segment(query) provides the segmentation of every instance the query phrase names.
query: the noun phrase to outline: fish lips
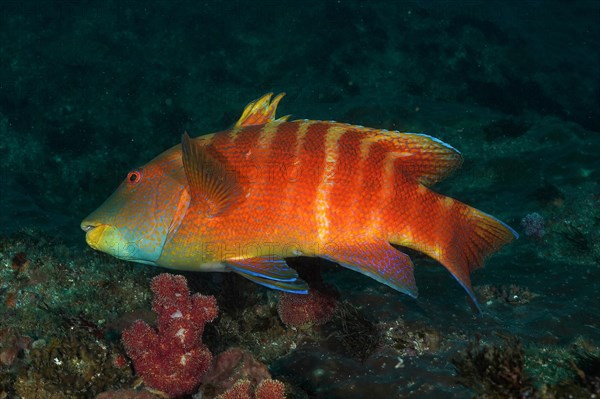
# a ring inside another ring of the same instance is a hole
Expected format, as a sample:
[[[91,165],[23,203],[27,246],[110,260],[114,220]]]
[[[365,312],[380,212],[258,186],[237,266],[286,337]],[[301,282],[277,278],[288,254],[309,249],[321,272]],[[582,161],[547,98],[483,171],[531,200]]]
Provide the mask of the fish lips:
[[[81,229],[86,232],[86,242],[93,249],[109,253],[111,253],[110,248],[120,241],[120,237],[116,228],[108,224],[90,223],[84,221],[81,224]]]
[[[86,241],[88,245],[92,248],[96,250],[103,250],[101,245],[103,237],[107,238],[105,234],[112,228],[110,226],[105,224],[94,226],[87,226],[83,229],[86,231]]]

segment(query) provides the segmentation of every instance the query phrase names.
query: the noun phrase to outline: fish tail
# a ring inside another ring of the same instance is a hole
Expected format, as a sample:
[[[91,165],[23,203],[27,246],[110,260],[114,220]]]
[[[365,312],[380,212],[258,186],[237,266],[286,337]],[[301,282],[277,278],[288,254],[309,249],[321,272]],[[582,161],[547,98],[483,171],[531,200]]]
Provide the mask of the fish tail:
[[[514,230],[504,223],[490,215],[451,198],[438,194],[415,182],[416,188],[410,196],[410,201],[404,198],[404,209],[395,206],[392,211],[395,220],[406,221],[391,236],[390,242],[408,247],[424,253],[440,262],[466,290],[475,308],[480,310],[471,286],[470,273],[483,266],[485,259],[518,236]]]
[[[438,238],[441,244],[441,251],[436,259],[446,267],[467,292],[475,308],[480,309],[471,286],[470,273],[474,270],[483,267],[486,258],[514,239],[518,237],[517,233],[505,223],[486,213],[459,202],[454,211],[450,210],[452,214],[450,220],[455,224],[455,228],[450,230]]]

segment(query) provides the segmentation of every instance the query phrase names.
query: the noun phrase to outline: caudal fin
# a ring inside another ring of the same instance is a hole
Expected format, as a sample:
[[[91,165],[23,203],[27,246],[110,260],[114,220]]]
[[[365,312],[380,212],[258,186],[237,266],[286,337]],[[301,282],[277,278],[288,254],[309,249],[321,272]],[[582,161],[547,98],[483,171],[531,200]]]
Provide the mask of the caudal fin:
[[[454,209],[455,214],[451,219],[460,226],[452,237],[448,237],[436,259],[447,268],[467,292],[475,307],[480,311],[478,303],[471,286],[470,273],[483,266],[485,260],[488,256],[497,251],[503,246],[518,237],[518,233],[501,221],[490,215],[461,203],[457,203]],[[442,243],[445,237],[440,237]]]
[[[483,266],[485,258],[519,236],[512,228],[492,216],[460,202],[434,192],[419,184],[414,191],[409,189],[407,191],[413,193],[402,200],[413,206],[394,207],[392,220],[400,220],[406,222],[394,227],[389,239],[392,243],[409,247],[432,257],[446,267],[467,292],[475,308],[480,309],[471,286],[470,273]]]

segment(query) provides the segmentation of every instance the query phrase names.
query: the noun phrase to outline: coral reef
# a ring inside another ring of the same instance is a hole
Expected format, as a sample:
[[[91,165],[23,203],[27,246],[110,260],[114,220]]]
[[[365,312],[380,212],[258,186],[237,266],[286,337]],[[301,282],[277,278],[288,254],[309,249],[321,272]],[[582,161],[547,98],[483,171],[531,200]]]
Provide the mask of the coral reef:
[[[192,393],[198,388],[202,375],[209,369],[212,359],[212,354],[202,342],[202,336],[205,324],[211,321],[217,316],[218,310],[215,298],[196,294],[191,297],[185,277],[165,273],[154,278],[150,286],[153,293],[152,309],[157,315],[157,331],[142,321],[137,321],[130,327],[124,331],[122,339],[127,353],[133,361],[137,375],[143,378],[145,385],[174,396]]]
[[[52,338],[48,343],[38,342],[29,352],[28,360],[30,367],[20,369],[14,387],[17,394],[24,398],[64,398],[73,399],[93,396],[109,388],[113,388],[128,383],[131,378],[131,371],[127,364],[120,364],[114,361],[122,355],[119,349],[112,344],[99,340],[79,329],[74,329],[71,335],[65,338]]]
[[[71,334],[70,328],[86,325],[101,335],[109,333],[108,325],[122,314],[146,307],[150,297],[146,281],[156,273],[151,268],[137,269],[126,267],[125,263],[95,254],[91,251],[70,247],[58,239],[40,231],[28,230],[7,237],[0,235],[0,294],[4,298],[0,303],[0,313],[6,316],[3,320],[3,327],[12,327],[20,334],[36,338],[64,337]]]
[[[535,391],[530,378],[526,375],[524,353],[520,342],[514,338],[506,338],[503,345],[483,345],[478,342],[472,342],[464,352],[457,355],[452,361],[457,370],[459,383],[472,389],[481,399],[519,399],[525,397],[532,397]]]

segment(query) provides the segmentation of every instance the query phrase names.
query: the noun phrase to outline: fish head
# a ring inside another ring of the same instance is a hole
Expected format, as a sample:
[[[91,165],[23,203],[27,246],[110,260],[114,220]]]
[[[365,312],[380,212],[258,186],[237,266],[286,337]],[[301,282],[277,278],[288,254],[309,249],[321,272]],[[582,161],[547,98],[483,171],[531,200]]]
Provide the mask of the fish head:
[[[181,161],[181,152],[171,148],[144,166],[130,171],[117,189],[104,203],[81,222],[81,227],[86,233],[86,241],[90,247],[124,260],[153,264],[158,260],[169,234],[177,229],[189,204],[189,196],[183,183],[185,178]]]

